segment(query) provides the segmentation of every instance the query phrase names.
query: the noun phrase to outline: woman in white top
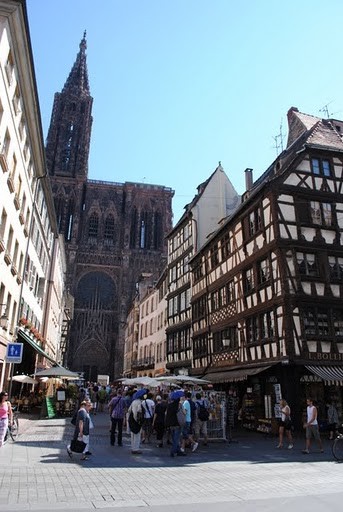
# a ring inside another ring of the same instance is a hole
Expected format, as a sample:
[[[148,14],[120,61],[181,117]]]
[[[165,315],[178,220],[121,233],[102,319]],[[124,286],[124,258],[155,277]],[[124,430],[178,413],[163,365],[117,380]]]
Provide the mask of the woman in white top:
[[[283,443],[284,433],[286,432],[287,437],[288,441],[288,449],[293,449],[293,440],[291,430],[292,426],[291,417],[291,411],[289,406],[283,398],[280,402],[281,416],[279,423],[279,443],[276,448],[283,448]]]

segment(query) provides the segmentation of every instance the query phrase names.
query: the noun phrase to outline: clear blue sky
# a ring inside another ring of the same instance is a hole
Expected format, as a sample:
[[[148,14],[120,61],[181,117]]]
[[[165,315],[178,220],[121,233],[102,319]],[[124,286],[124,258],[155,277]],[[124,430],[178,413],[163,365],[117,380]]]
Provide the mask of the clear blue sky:
[[[254,179],[260,176],[276,156],[275,141],[282,122],[285,145],[287,131],[286,112],[292,105],[309,114],[326,117],[320,110],[326,105],[335,118],[343,118],[342,82],[343,0],[119,0],[57,0],[27,0],[27,5],[44,132],[46,137],[49,124],[54,93],[61,90],[75,60],[83,33],[87,29],[87,59],[91,93],[94,99],[89,178],[119,182],[134,181],[163,185],[175,189],[173,204],[175,224],[183,212],[183,208],[194,196],[197,185],[207,179],[220,161],[236,190],[242,195],[245,189],[244,170],[248,167],[254,168]]]

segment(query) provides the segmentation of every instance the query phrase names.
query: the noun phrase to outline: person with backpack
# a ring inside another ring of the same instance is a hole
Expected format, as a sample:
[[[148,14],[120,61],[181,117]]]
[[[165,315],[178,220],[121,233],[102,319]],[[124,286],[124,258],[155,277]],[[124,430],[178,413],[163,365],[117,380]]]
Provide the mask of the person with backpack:
[[[130,406],[128,411],[129,415],[128,420],[131,433],[131,453],[135,455],[143,453],[140,449],[141,435],[141,428],[143,423],[144,415],[142,407],[142,400],[147,398],[147,389],[140,389],[133,394],[133,400]]]
[[[125,405],[125,401],[123,397],[122,398],[122,393],[120,389],[119,389],[114,397],[113,397],[108,406],[111,419],[111,425],[110,442],[111,446],[115,446],[115,437],[116,429],[118,426],[118,446],[122,446],[122,439],[123,425],[126,408]]]
[[[97,394],[98,402],[98,410],[99,412],[103,412],[104,410],[104,405],[106,401],[107,393],[106,388],[107,387],[103,386],[98,390]]]
[[[142,406],[144,415],[144,419],[142,427],[142,434],[141,443],[150,443],[150,440],[152,432],[152,426],[155,409],[155,403],[152,399],[152,393],[149,392],[146,399],[142,401]]]
[[[208,442],[207,422],[209,418],[209,408],[207,400],[204,399],[200,393],[196,393],[196,399],[195,403],[196,409],[196,417],[194,426],[195,434],[195,438],[197,442],[200,438],[200,434],[202,434],[204,441],[204,445],[207,446]]]
[[[181,429],[180,424],[178,420],[178,411],[183,408],[180,402],[180,398],[184,397],[184,393],[181,389],[176,391],[173,391],[170,395],[170,400],[167,405],[165,421],[165,427],[170,429],[171,436],[172,442],[170,453],[170,457],[181,456],[187,455],[180,450],[180,441]]]

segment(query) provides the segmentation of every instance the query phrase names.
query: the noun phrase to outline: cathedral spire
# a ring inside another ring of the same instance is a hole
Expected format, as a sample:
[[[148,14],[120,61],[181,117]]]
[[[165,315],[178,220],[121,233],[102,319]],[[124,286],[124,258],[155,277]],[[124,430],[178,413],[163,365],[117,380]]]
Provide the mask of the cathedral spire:
[[[86,57],[87,42],[86,41],[86,31],[84,31],[83,37],[79,45],[80,51],[78,52],[76,60],[67,79],[63,88],[62,92],[72,92],[78,95],[90,95],[88,76]]]

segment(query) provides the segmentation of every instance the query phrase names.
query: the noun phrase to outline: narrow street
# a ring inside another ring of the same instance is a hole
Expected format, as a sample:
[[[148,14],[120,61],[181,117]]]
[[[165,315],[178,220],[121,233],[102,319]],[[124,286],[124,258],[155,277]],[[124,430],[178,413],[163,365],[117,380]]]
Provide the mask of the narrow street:
[[[197,451],[184,457],[170,458],[168,447],[160,449],[153,444],[142,446],[142,455],[131,455],[129,436],[124,436],[124,447],[109,446],[109,421],[107,413],[94,416],[95,429],[91,436],[92,458],[82,463],[76,453],[71,461],[67,454],[66,446],[72,435],[73,429],[69,418],[53,419],[39,419],[21,414],[20,425],[21,433],[16,443],[9,442],[0,450],[0,510],[71,510],[122,509],[128,512],[137,510],[196,511],[209,510],[219,512],[230,507],[230,511],[287,510],[292,507],[296,510],[339,510],[342,497],[343,465],[333,461],[329,441],[325,441],[325,451],[322,455],[316,449],[309,455],[302,455],[303,439],[297,439],[293,450],[276,450],[276,439],[255,433],[240,433],[232,443],[221,441],[212,442],[206,447],[200,445]]]

